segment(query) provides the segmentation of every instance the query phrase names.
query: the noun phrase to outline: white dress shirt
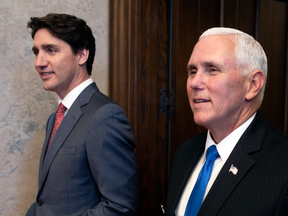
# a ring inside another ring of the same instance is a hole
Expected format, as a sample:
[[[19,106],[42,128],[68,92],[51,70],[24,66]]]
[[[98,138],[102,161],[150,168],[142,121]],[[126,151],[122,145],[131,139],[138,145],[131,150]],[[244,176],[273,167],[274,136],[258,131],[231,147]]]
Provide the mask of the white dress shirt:
[[[93,82],[92,78],[89,78],[76,87],[65,96],[63,100],[61,100],[58,96],[58,106],[62,101],[62,103],[67,109],[66,113],[65,111],[65,116],[76,99],[86,87],[92,83],[94,83]]]
[[[227,160],[238,141],[255,117],[256,113],[254,113],[249,119],[231,133],[220,142],[217,146],[212,138],[209,131],[207,133],[207,137],[206,141],[205,150],[203,154],[194,169],[188,181],[180,199],[177,207],[175,211],[176,216],[184,216],[187,204],[191,193],[193,188],[196,183],[198,176],[206,160],[206,152],[208,148],[212,145],[216,145],[216,146],[218,152],[220,157],[215,160],[212,171],[204,196],[203,200],[204,200],[220,171]]]

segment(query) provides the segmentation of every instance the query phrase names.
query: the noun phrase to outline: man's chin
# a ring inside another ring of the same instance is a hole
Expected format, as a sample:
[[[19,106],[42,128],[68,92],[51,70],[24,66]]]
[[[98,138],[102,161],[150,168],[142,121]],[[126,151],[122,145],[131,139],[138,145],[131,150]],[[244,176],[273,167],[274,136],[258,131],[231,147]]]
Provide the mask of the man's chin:
[[[48,85],[43,84],[43,89],[47,91],[50,91],[55,92],[55,89],[52,87]]]
[[[208,128],[205,126],[207,126],[209,119],[207,119],[207,116],[201,116],[198,115],[194,116],[194,121],[197,125],[202,126]]]

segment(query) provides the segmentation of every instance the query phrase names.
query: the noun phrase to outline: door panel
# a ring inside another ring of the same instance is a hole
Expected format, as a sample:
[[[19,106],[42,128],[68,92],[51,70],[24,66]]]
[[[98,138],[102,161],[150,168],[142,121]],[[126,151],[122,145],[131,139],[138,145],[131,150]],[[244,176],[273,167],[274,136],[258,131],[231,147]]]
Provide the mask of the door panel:
[[[132,0],[110,0],[110,7],[110,91],[109,95],[113,99],[123,108],[127,115],[131,124],[135,136],[136,144],[136,151],[139,174],[141,199],[140,202],[139,215],[157,215],[162,213],[160,205],[163,203],[166,196],[167,181],[168,141],[168,113],[164,114],[160,114],[160,95],[161,89],[167,89],[169,77],[168,68],[169,46],[169,1],[161,0],[157,1],[141,0],[136,1]]]

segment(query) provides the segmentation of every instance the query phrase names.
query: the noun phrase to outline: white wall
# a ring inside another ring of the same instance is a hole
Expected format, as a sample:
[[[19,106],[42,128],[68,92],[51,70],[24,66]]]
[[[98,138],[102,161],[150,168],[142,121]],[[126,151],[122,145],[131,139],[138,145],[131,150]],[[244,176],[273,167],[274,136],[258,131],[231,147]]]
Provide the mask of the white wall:
[[[108,0],[88,0],[84,1],[68,0],[2,0],[0,8],[0,109],[0,215],[13,216],[24,215],[31,203],[35,201],[38,184],[38,169],[40,153],[42,148],[45,132],[45,127],[46,121],[50,114],[57,109],[57,97],[55,93],[47,92],[42,88],[42,82],[34,67],[34,56],[31,50],[33,42],[28,29],[26,28],[29,18],[35,16],[44,16],[50,12],[72,14],[85,20],[91,28],[96,39],[96,54],[93,68],[92,77],[102,92],[108,95],[108,43],[109,39],[108,30],[109,23],[108,18]]]

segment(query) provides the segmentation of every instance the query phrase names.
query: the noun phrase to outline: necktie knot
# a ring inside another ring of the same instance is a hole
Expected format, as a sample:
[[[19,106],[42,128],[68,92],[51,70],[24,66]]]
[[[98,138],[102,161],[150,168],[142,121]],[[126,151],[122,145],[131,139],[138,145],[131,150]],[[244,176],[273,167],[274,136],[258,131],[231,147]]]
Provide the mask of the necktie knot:
[[[215,145],[210,146],[207,150],[206,155],[206,161],[210,161],[214,162],[219,156],[219,154]]]
[[[60,103],[56,112],[56,113],[60,113],[64,114],[67,108],[61,103]]]

